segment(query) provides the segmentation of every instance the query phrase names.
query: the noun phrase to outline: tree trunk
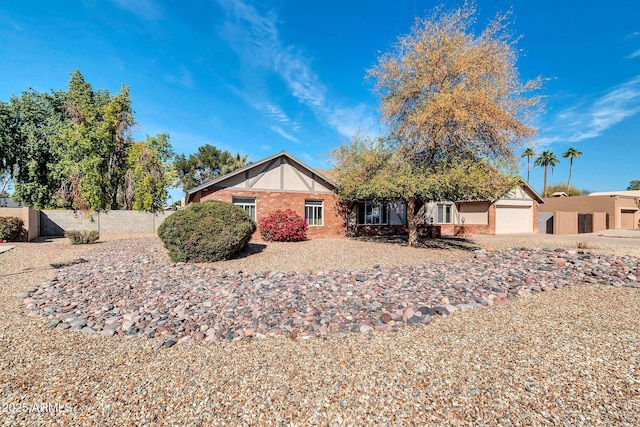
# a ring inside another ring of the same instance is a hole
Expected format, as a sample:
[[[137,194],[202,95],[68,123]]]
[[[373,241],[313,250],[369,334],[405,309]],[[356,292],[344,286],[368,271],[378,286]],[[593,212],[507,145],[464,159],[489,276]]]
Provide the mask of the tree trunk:
[[[567,194],[569,191],[570,185],[572,174],[572,157],[570,160],[570,168],[568,180],[567,185]]]
[[[530,157],[528,160],[528,164],[527,179],[527,183],[531,182],[530,181]]]
[[[408,238],[408,242],[409,246],[417,246],[418,240],[416,219],[415,216],[415,196],[409,196],[407,203],[407,218]]]
[[[549,166],[545,165],[544,170],[544,180],[543,193],[543,197],[547,197],[547,177],[548,167]]]

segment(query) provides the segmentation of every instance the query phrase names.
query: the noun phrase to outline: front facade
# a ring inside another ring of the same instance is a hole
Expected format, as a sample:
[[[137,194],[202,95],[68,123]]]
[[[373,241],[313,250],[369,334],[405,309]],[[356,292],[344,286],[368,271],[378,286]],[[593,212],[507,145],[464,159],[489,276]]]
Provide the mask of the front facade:
[[[335,185],[331,180],[329,171],[315,170],[284,151],[190,190],[186,200],[187,204],[201,201],[218,200],[235,204],[246,210],[256,221],[276,210],[292,209],[309,223],[308,236],[312,238],[333,236],[406,233],[407,216],[405,203],[400,201],[379,202],[363,201],[343,203],[335,193]],[[523,181],[521,185],[496,202],[432,202],[421,205],[416,213],[419,229],[425,230],[426,226],[435,225],[441,235],[527,233],[537,232],[538,204],[544,203],[538,194]]]
[[[306,219],[309,225],[307,234],[311,238],[317,237],[340,236],[345,234],[343,220],[339,210],[339,199],[333,191],[336,186],[326,177],[285,152],[281,152],[275,155],[221,177],[189,191],[186,202],[190,203],[211,200],[217,200],[235,204],[245,209],[256,222],[274,211],[290,209]]]

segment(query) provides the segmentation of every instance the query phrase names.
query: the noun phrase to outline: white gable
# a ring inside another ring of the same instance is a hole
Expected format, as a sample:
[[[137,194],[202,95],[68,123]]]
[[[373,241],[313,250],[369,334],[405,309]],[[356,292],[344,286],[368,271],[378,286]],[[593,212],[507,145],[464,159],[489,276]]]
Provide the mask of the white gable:
[[[283,155],[275,158],[265,163],[259,163],[241,173],[234,175],[215,184],[215,188],[232,188],[248,190],[271,191],[316,192],[331,192],[324,181],[306,168]]]

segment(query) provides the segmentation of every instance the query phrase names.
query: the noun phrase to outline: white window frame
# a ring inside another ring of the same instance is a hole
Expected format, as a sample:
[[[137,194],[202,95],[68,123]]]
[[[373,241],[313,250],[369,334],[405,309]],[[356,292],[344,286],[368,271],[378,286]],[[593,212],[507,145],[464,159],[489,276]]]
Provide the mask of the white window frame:
[[[312,227],[317,226],[324,226],[324,202],[321,200],[305,200],[305,210],[304,215],[308,225]]]
[[[387,202],[372,202],[367,201],[363,202],[359,202],[356,209],[364,209],[364,222],[360,222],[360,212],[357,213],[357,225],[365,226],[370,225],[388,225],[389,219],[388,209]],[[375,207],[379,208],[378,222],[373,222],[373,213],[371,220],[367,220],[367,206],[371,206],[372,213]],[[384,223],[383,220],[385,209],[387,214]]]
[[[436,207],[436,224],[452,224],[454,215],[453,204],[449,203],[438,203]],[[447,222],[447,212],[449,217]]]
[[[249,215],[255,223],[257,216],[257,206],[255,198],[247,197],[232,197],[232,204],[239,207],[243,208]]]

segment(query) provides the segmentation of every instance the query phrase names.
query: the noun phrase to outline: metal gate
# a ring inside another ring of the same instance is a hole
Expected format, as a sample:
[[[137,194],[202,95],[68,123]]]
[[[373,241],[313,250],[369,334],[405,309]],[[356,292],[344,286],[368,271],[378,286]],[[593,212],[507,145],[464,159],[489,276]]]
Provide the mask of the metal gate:
[[[578,214],[578,233],[592,233],[593,231],[593,214]]]

